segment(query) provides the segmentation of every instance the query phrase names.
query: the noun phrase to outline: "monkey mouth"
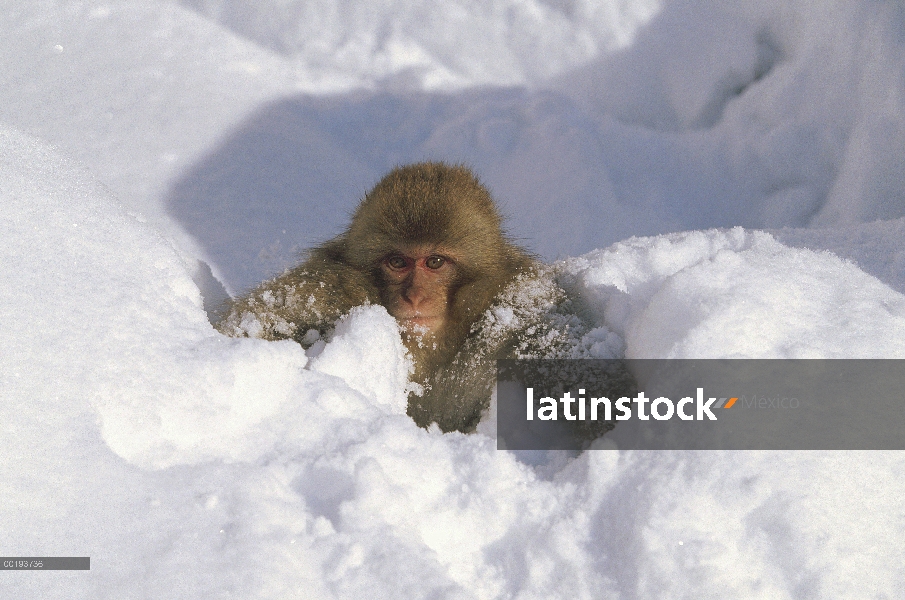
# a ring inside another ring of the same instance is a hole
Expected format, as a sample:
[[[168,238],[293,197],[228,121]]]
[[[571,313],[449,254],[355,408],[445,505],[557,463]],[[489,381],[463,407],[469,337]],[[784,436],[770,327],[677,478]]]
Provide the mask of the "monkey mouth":
[[[407,329],[418,331],[430,331],[434,329],[442,322],[440,317],[433,316],[417,315],[418,316],[403,317],[398,319],[401,325]]]

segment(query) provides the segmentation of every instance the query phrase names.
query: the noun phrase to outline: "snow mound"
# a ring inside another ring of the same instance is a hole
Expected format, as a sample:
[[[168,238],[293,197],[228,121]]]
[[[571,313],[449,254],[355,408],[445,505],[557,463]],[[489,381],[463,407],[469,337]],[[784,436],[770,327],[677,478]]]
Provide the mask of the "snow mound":
[[[905,129],[902,9],[896,2],[777,0],[728,3],[711,0],[522,0],[385,2],[201,0],[145,2],[137,0],[22,3],[0,14],[0,54],[6,59],[0,82],[4,121],[61,147],[97,172],[126,206],[141,212],[188,256],[203,259],[230,291],[241,291],[290,265],[298,251],[339,233],[358,198],[395,164],[427,159],[468,162],[483,179],[510,216],[510,232],[547,259],[572,256],[636,236],[721,227],[840,227],[902,218]]]
[[[635,358],[905,358],[905,296],[829,252],[790,248],[777,242],[770,234],[736,228],[672,234],[651,238],[634,238],[565,262],[562,268],[577,279],[577,292],[626,343],[626,357]]]
[[[658,12],[657,0],[552,2],[548,0],[491,0],[483,2],[426,0],[403,7],[393,2],[344,3],[331,0],[269,0],[251,3],[244,0],[182,0],[183,5],[191,7],[228,28],[282,54],[293,57],[306,79],[329,89],[392,84],[430,89],[449,89],[488,84],[516,85],[536,81],[586,61],[602,51],[627,46],[638,28]]]
[[[404,414],[408,366],[395,323],[382,307],[361,307],[337,327],[336,336],[308,356],[295,343],[223,338],[210,327],[186,265],[167,241],[121,208],[88,173],[31,138],[4,129],[0,133],[0,266],[0,374],[4,399],[0,406],[0,476],[5,484],[0,523],[10,553],[26,556],[91,556],[92,571],[42,577],[23,571],[5,572],[0,587],[5,596],[53,598],[240,597],[574,598],[894,596],[903,586],[900,499],[905,493],[905,473],[897,453],[704,453],[588,452],[580,456],[552,455],[536,469],[497,449],[492,437],[421,430]],[[626,334],[626,353],[736,354],[868,351],[855,331],[871,331],[885,352],[901,353],[902,296],[834,256],[784,247],[766,235],[738,229],[638,238],[565,262],[563,271],[595,325]],[[796,346],[774,329],[744,345],[709,333],[733,315],[743,320],[747,302],[772,315],[780,308],[802,338]],[[765,286],[769,301],[750,297],[755,285]],[[832,322],[837,332],[806,324]],[[833,311],[845,307],[850,323]]]
[[[253,460],[272,447],[292,422],[304,438],[304,423],[320,424],[317,417],[301,418],[311,412],[326,412],[337,418],[371,417],[368,398],[396,413],[404,413],[408,371],[395,322],[381,307],[357,311],[310,371],[302,370],[308,361],[298,344],[226,339],[213,331],[201,307],[201,297],[173,248],[134,218],[124,215],[106,191],[90,182],[79,170],[56,158],[34,142],[4,131],[4,168],[17,177],[4,187],[12,204],[4,215],[6,242],[14,253],[5,263],[11,278],[3,288],[15,345],[7,354],[22,370],[59,364],[52,379],[59,389],[88,400],[98,409],[105,441],[120,455],[140,465],[160,467],[175,463],[191,463],[218,458]],[[28,289],[34,295],[10,297],[15,291]],[[351,396],[350,402],[336,402],[335,394]],[[123,249],[119,252],[106,251],[107,245]],[[350,390],[366,390],[365,398]],[[363,351],[362,336],[369,343]]]

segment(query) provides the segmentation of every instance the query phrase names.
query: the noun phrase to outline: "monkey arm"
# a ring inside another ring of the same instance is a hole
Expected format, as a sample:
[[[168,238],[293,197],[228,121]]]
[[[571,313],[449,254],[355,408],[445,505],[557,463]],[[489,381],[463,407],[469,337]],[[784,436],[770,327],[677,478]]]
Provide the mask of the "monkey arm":
[[[266,281],[250,292],[232,301],[226,316],[216,325],[219,331],[232,337],[256,337],[270,340],[293,339],[307,346],[317,339],[306,338],[306,334],[313,329],[322,336],[332,328],[337,319],[356,306],[379,302],[379,297],[367,274],[328,257],[324,251],[318,249],[302,264],[273,279]]]
[[[409,415],[423,428],[435,420],[443,431],[474,432],[484,410],[489,407],[496,380],[496,360],[501,359],[564,359],[587,358],[582,338],[594,327],[582,317],[569,295],[560,285],[555,267],[536,265],[519,275],[502,291],[474,325],[469,336],[447,366],[435,372],[426,383],[423,397],[409,397]],[[637,384],[624,364],[614,364],[601,380],[575,382],[584,383],[618,396],[634,396]],[[614,423],[605,421],[576,423],[573,434],[579,443],[589,443],[613,428]]]
[[[572,312],[567,293],[557,284],[553,268],[536,264],[515,277],[496,297],[490,306],[473,325],[468,336],[448,363],[436,371],[425,383],[423,396],[410,398],[408,414],[423,428],[435,420],[443,431],[473,431],[489,404],[496,380],[496,363],[497,359],[566,358],[579,337],[588,330],[588,326]]]

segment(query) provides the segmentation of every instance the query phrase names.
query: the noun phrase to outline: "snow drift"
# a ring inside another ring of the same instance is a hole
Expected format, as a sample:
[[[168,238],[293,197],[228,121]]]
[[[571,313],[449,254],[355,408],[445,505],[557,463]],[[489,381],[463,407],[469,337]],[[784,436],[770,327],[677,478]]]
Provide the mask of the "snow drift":
[[[394,321],[379,306],[353,312],[318,356],[308,358],[297,344],[223,338],[210,327],[186,265],[167,241],[120,206],[87,172],[34,140],[5,129],[0,136],[2,311],[3,434],[0,458],[5,494],[0,514],[8,546],[20,555],[90,555],[92,571],[64,573],[6,572],[1,586],[23,597],[356,597],[521,597],[604,598],[697,595],[776,597],[893,594],[901,585],[902,469],[896,454],[650,453],[588,452],[576,458],[552,454],[532,467],[482,433],[467,436],[420,430],[404,414],[407,365]],[[737,229],[635,239],[564,263],[573,287],[601,325],[624,337],[626,354],[636,356],[778,356],[905,355],[905,297],[833,255],[785,247],[766,234]],[[711,333],[753,312],[762,323],[781,318],[784,324],[725,346]]]
[[[360,195],[393,164],[427,158],[467,161],[511,215],[511,233],[552,261],[593,327],[583,342],[590,355],[644,357],[902,357],[905,280],[905,132],[903,7],[894,1],[532,0],[377,2],[67,0],[8,4],[0,14],[0,206],[0,529],[8,555],[91,556],[91,572],[0,572],[0,596],[27,598],[413,598],[896,597],[905,586],[905,518],[900,508],[905,475],[900,453],[636,452],[518,455],[494,450],[491,420],[474,436],[419,430],[404,414],[407,365],[393,321],[378,307],[354,312],[320,354],[308,356],[295,344],[223,339],[209,326],[195,282],[198,258],[207,262],[207,301],[217,278],[238,291],[295,261],[295,250],[333,236]]]

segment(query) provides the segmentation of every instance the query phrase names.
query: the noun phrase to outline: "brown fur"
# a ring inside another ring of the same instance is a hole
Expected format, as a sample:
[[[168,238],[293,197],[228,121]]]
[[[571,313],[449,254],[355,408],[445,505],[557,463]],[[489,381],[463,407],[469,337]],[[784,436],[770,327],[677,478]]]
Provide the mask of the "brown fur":
[[[488,191],[466,167],[434,163],[423,163],[395,168],[370,191],[355,211],[349,228],[341,235],[312,250],[307,261],[236,300],[218,328],[228,335],[311,341],[310,329],[326,334],[337,319],[356,305],[375,302],[389,307],[390,286],[382,269],[387,257],[411,247],[439,248],[455,262],[453,280],[444,284],[445,318],[442,328],[428,335],[406,332],[403,338],[415,361],[414,379],[428,388],[424,396],[410,396],[408,414],[423,428],[436,421],[444,431],[473,429],[489,396],[487,381],[474,382],[449,372],[455,362],[463,368],[474,361],[457,355],[463,349],[475,324],[504,288],[522,272],[528,271],[536,264],[526,252],[507,239],[501,228],[501,217]]]

